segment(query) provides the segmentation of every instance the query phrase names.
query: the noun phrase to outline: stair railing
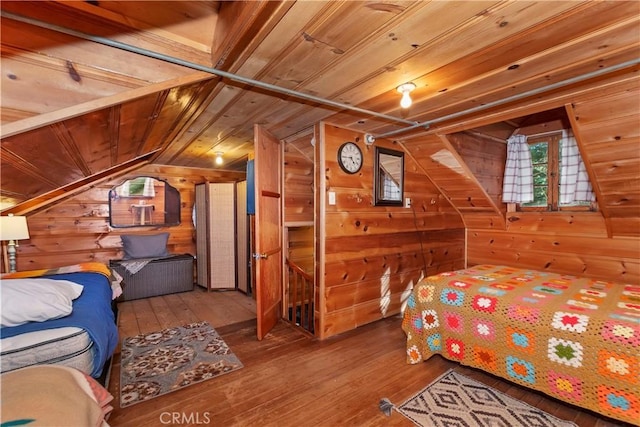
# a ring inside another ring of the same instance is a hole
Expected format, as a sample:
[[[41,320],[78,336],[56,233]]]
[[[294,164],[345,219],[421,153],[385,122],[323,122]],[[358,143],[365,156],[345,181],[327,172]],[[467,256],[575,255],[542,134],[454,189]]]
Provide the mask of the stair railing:
[[[286,295],[287,299],[286,303],[288,308],[287,313],[287,320],[293,325],[300,328],[309,333],[314,334],[315,285],[313,276],[304,271],[300,266],[287,259],[286,262],[288,273],[287,290]]]

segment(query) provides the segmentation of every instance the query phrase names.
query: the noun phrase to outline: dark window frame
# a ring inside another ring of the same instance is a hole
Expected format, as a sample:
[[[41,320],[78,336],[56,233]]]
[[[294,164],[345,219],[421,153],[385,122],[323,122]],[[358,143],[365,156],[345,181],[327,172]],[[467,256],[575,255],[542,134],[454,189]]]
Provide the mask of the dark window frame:
[[[597,206],[595,202],[588,204],[583,203],[560,205],[559,199],[560,197],[560,171],[561,165],[560,142],[562,138],[562,132],[554,132],[549,134],[539,135],[533,135],[527,138],[527,142],[530,146],[542,143],[547,143],[547,179],[546,186],[547,202],[546,206],[529,206],[520,203],[516,204],[516,210],[523,212],[560,212],[565,211],[580,212],[597,211]],[[534,170],[536,165],[544,164],[543,163],[534,163]],[[536,185],[534,181],[534,195]]]

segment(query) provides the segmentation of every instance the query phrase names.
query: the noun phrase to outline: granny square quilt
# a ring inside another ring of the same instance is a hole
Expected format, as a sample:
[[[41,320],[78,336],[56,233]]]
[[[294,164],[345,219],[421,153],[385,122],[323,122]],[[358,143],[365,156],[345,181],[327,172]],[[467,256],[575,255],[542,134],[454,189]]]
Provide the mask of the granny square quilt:
[[[640,286],[502,266],[479,265],[467,269],[443,273],[423,279],[414,289],[407,302],[402,325],[407,337],[407,363],[414,364],[424,361],[434,354],[480,369],[542,392],[569,403],[598,412],[606,416],[640,425]]]

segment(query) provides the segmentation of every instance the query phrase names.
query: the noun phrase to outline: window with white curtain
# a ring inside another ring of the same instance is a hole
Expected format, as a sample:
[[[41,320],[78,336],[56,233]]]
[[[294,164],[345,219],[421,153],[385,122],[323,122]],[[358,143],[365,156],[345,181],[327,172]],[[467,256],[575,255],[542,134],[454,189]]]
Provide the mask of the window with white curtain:
[[[575,139],[571,130],[560,131],[542,135],[528,136],[527,143],[531,158],[531,164],[533,191],[533,200],[518,203],[519,210],[543,210],[548,211],[571,210],[584,210],[595,209],[595,199],[584,163],[581,158]]]

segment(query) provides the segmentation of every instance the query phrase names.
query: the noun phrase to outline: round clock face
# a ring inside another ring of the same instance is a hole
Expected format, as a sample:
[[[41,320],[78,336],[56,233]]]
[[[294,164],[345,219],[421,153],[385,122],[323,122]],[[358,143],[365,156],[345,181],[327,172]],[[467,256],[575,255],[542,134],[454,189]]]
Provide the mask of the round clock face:
[[[351,142],[346,142],[342,144],[338,150],[338,154],[337,156],[340,167],[346,172],[352,174],[357,173],[361,169],[363,162],[363,157],[362,152],[359,147],[355,143]]]

